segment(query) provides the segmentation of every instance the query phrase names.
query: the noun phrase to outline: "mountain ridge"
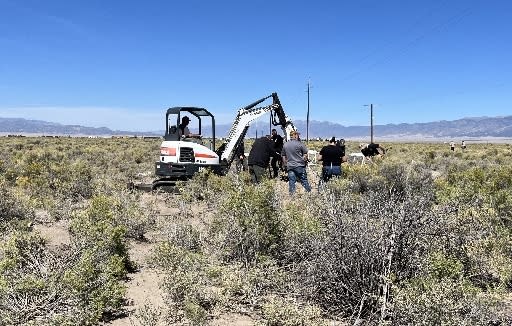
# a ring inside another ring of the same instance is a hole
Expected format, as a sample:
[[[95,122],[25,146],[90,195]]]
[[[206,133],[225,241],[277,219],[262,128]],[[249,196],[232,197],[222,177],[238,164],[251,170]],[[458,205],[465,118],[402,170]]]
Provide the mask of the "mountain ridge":
[[[418,123],[405,123],[378,125],[374,125],[374,135],[380,137],[418,137],[435,138],[458,137],[512,137],[512,115],[510,116],[486,117],[468,117],[450,121],[446,120]],[[40,120],[35,120],[20,118],[0,118],[0,133],[6,134],[24,134],[86,136],[106,136],[125,135],[158,136],[163,135],[163,130],[148,131],[144,132],[139,131],[115,130],[105,127],[89,127],[78,125],[68,125]],[[367,137],[370,133],[370,126],[344,126],[340,124],[326,121],[318,121],[314,120],[309,123],[309,138],[325,138],[333,136],[340,138],[346,138]],[[259,135],[271,133],[269,123],[259,121],[251,124],[247,134],[248,137],[255,137],[257,132]],[[225,137],[230,130],[231,124],[218,124],[215,134],[220,137]],[[306,138],[306,121],[298,120],[293,123],[301,133],[302,138]],[[202,132],[206,136],[211,135],[211,129],[206,126]]]

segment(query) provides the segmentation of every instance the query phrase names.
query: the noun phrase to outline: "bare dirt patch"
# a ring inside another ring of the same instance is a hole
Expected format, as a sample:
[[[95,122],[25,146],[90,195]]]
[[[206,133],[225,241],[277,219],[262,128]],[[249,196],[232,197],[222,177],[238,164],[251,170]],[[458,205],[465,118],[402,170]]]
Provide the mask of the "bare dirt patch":
[[[61,220],[50,224],[34,224],[34,230],[39,231],[42,237],[46,239],[49,247],[54,248],[63,245],[70,245],[71,241],[68,228],[69,226],[69,221],[65,220]]]
[[[129,250],[130,258],[139,266],[137,271],[128,275],[126,298],[127,304],[126,308],[127,316],[110,321],[108,325],[118,326],[129,325],[139,325],[136,323],[132,322],[137,311],[146,306],[148,306],[157,311],[165,309],[165,305],[162,292],[160,289],[160,283],[164,277],[156,270],[149,266],[148,260],[151,255],[151,251],[155,244],[148,242],[132,242]]]

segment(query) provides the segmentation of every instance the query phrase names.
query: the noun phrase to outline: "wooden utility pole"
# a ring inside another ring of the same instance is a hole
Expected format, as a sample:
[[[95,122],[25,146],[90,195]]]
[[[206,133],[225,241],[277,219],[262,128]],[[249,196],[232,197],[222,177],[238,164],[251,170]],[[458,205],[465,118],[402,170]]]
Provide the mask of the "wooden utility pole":
[[[306,143],[310,142],[309,141],[309,120],[310,102],[310,83],[308,80],[307,89],[307,113],[306,130]]]
[[[365,106],[369,106],[370,108],[370,137],[370,142],[373,143],[374,134],[373,129],[373,104],[368,104],[370,105],[363,105]]]
[[[370,121],[371,119],[370,123],[371,122],[370,126],[371,136],[371,143],[373,143],[374,134],[373,131],[373,104],[370,104],[370,114],[371,118]]]

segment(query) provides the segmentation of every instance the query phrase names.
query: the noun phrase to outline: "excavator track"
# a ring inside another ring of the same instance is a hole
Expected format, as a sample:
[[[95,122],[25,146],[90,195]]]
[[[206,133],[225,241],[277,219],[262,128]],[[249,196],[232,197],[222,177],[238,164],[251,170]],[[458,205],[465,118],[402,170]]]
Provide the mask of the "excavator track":
[[[153,183],[139,183],[129,182],[126,187],[130,190],[135,190],[147,192],[160,191],[171,193],[180,193],[179,189],[176,185],[176,180],[159,179],[154,181]]]

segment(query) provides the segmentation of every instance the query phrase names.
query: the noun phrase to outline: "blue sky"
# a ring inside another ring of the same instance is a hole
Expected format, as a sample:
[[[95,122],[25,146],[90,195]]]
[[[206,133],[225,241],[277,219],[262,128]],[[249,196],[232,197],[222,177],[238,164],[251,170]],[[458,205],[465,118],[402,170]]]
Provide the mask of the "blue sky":
[[[369,111],[365,104],[374,104],[374,124],[425,122],[479,116],[499,116],[512,114],[512,1],[431,0],[427,1],[360,0],[356,1],[264,1],[197,1],[114,1],[0,0],[0,117],[18,117],[89,126],[142,131],[163,129],[164,113],[167,107],[186,105],[205,107],[215,114],[219,123],[230,123],[239,108],[276,91],[286,111],[295,120],[306,120],[307,84],[310,80],[310,120],[335,122],[348,126],[369,124]]]

